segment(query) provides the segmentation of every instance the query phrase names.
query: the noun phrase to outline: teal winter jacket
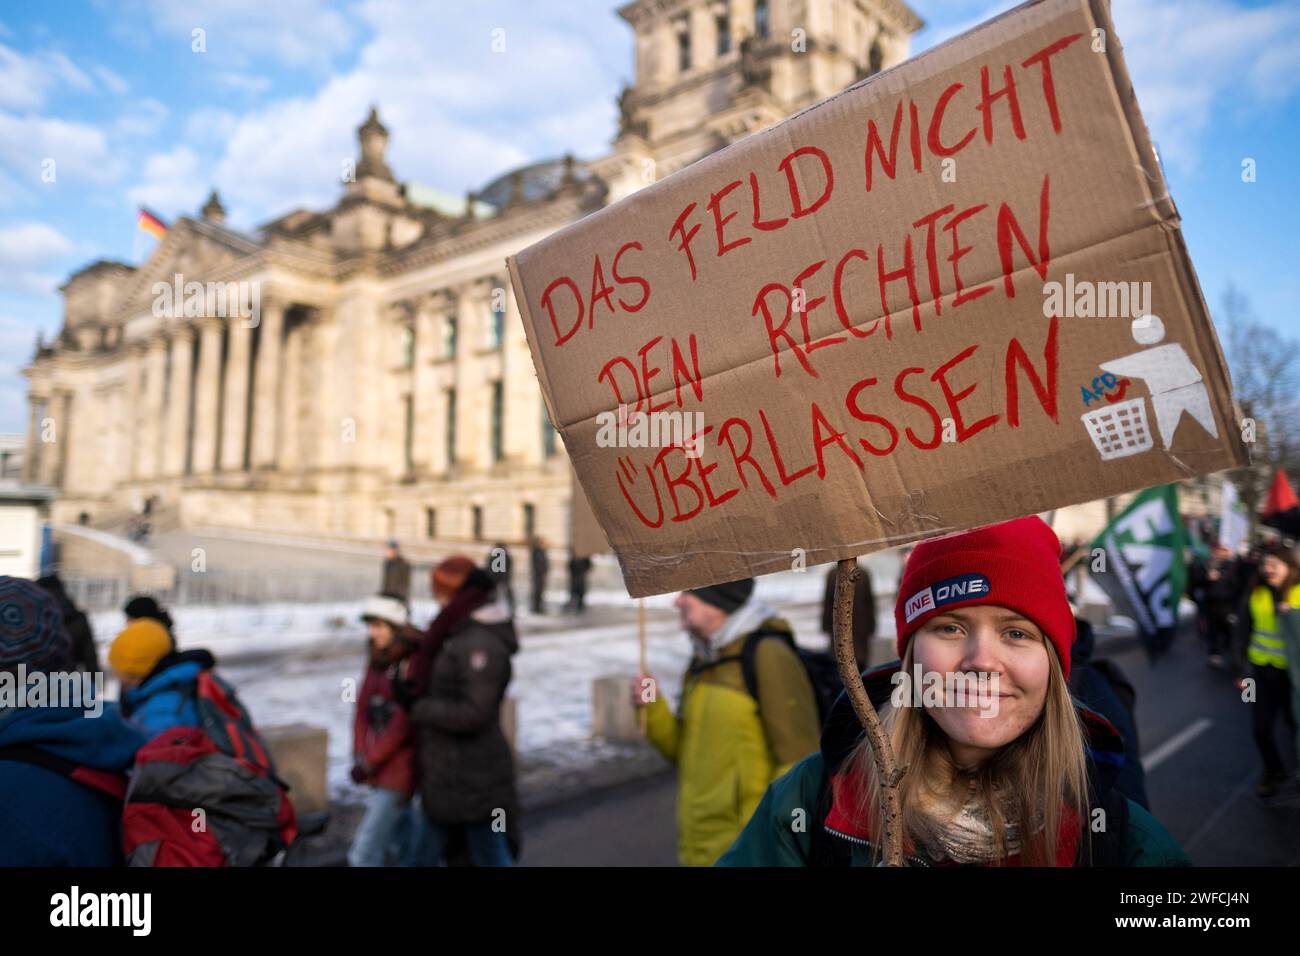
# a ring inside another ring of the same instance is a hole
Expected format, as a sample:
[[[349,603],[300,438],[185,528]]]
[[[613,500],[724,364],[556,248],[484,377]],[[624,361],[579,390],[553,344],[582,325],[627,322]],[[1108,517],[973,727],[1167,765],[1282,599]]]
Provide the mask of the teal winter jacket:
[[[861,737],[861,729],[846,694],[839,695],[823,729],[820,751],[804,759],[771,784],[744,830],[715,865],[722,866],[775,866],[874,865],[879,854],[869,840],[842,824],[856,815],[850,808],[836,807],[835,790],[830,782]],[[1122,742],[1114,726],[1098,715],[1077,704],[1088,735],[1089,772],[1093,806],[1103,806],[1124,821],[1112,834],[1091,837],[1091,854],[1082,853],[1086,842],[1080,839],[1074,865],[1085,865],[1085,859],[1101,865],[1137,867],[1191,866],[1191,862],[1177,842],[1149,812],[1112,789],[1124,757]],[[890,698],[892,676],[900,665],[895,662],[876,668],[863,676],[870,696],[877,708]],[[930,860],[908,853],[906,863],[915,866],[936,865]],[[1081,838],[1089,834],[1081,827]]]

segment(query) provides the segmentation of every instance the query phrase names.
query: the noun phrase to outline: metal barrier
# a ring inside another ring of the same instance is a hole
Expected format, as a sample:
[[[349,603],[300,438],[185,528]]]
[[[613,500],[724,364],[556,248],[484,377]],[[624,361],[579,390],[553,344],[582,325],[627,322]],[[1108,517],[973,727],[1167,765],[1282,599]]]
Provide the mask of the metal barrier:
[[[213,570],[202,572],[178,571],[173,588],[147,591],[162,604],[169,607],[192,606],[257,605],[281,603],[325,603],[360,600],[378,592],[380,572],[377,566],[373,573],[280,570],[272,572],[251,570]],[[66,591],[76,605],[88,613],[121,608],[134,592],[129,580],[123,577],[103,578],[68,576],[63,578]],[[429,566],[412,565],[410,601],[431,600]]]

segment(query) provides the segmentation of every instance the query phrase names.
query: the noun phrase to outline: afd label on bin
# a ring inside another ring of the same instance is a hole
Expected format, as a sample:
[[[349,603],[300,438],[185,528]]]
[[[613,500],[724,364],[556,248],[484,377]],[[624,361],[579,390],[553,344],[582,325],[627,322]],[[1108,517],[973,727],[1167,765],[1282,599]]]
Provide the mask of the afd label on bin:
[[[976,573],[968,573],[949,578],[920,590],[907,599],[905,606],[905,620],[908,624],[922,615],[938,609],[946,605],[976,597],[981,597],[990,593],[990,583],[984,575]]]

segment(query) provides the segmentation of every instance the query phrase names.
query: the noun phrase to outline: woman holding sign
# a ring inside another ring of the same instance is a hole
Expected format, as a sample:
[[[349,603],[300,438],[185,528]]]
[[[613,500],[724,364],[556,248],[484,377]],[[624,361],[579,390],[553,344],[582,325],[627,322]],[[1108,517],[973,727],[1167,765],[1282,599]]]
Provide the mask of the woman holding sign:
[[[899,661],[870,671],[863,679],[889,736],[899,766],[908,768],[900,783],[905,863],[918,866],[1088,865],[1153,866],[1191,865],[1181,848],[1150,814],[1112,789],[1124,753],[1119,735],[1108,722],[1072,701],[1067,686],[1075,627],[1058,562],[1059,544],[1052,530],[1038,518],[1026,518],[919,544],[907,560],[896,603]],[[820,750],[772,784],[750,822],[718,865],[745,866],[874,865],[881,857],[883,787],[859,723],[846,696],[840,696],[826,724]]]

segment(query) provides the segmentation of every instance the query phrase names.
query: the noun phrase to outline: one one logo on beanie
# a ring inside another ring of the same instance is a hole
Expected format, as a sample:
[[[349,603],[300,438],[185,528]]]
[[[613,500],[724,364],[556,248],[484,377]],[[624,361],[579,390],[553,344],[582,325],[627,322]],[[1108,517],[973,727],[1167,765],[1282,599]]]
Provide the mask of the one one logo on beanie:
[[[905,622],[910,623],[918,617],[951,603],[966,600],[973,597],[981,597],[990,593],[990,583],[984,575],[977,573],[967,573],[949,578],[927,587],[915,593],[906,600],[904,611]]]

